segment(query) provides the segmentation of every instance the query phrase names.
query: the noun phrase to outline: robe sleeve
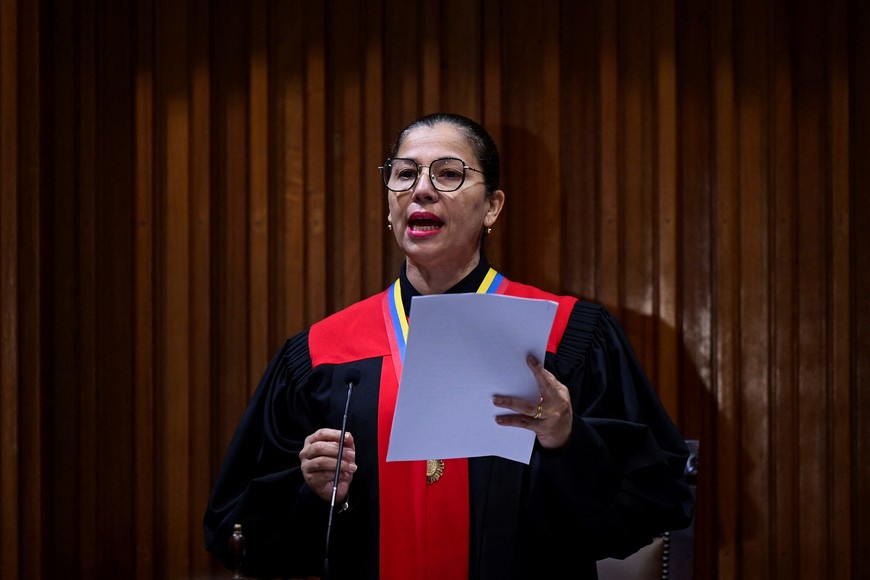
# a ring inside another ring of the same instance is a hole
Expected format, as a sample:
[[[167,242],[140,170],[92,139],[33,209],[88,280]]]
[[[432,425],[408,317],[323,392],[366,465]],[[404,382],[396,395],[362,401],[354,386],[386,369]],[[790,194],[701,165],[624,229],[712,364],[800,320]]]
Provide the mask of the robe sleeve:
[[[529,502],[527,509],[531,534],[549,535],[554,521],[539,514],[562,514],[570,531],[553,540],[567,549],[578,550],[590,558],[625,557],[651,541],[653,537],[667,530],[680,529],[689,525],[694,511],[694,501],[684,472],[689,453],[684,439],[664,409],[636,357],[618,321],[603,306],[579,301],[574,307],[564,336],[549,369],[570,389],[574,414],[573,434],[566,448],[554,452],[537,447],[532,459]]]
[[[318,418],[322,413],[303,389],[313,372],[306,331],[288,340],[270,362],[237,427],[210,495],[203,523],[206,548],[230,568],[235,563],[227,545],[234,525],[241,524],[246,541],[242,569],[248,576],[273,577],[293,574],[304,575],[318,573],[321,568],[328,506],[305,485],[298,455],[308,434],[315,431]],[[294,570],[286,569],[291,562]]]

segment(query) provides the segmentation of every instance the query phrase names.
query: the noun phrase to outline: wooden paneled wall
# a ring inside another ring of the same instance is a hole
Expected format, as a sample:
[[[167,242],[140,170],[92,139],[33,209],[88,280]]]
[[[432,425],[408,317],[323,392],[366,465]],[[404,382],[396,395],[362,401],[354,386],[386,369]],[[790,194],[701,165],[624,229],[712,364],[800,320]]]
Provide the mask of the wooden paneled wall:
[[[325,315],[387,286],[401,259],[386,228],[386,197],[376,172],[396,131],[416,116],[442,108],[482,120],[501,145],[507,206],[488,247],[491,260],[512,279],[602,302],[620,316],[664,402],[685,434],[701,440],[697,567],[699,578],[867,578],[870,574],[868,443],[870,439],[870,256],[870,163],[870,81],[862,63],[870,62],[870,7],[860,0],[709,0],[593,1],[205,0],[0,0],[0,486],[0,568],[5,578],[228,578],[203,549],[201,517],[222,453],[268,359],[286,337]]]

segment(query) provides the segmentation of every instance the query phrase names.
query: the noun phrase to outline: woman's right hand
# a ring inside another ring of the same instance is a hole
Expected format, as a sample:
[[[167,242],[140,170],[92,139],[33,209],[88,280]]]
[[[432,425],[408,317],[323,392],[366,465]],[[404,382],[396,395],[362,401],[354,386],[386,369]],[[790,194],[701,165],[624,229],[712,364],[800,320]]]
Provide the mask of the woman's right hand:
[[[318,496],[326,501],[331,501],[335,476],[336,463],[339,449],[340,430],[332,429],[320,429],[306,438],[302,449],[299,454],[303,476],[306,483]],[[346,432],[338,485],[336,493],[336,502],[340,504],[345,501],[353,475],[357,468],[355,461],[355,448],[352,433]]]

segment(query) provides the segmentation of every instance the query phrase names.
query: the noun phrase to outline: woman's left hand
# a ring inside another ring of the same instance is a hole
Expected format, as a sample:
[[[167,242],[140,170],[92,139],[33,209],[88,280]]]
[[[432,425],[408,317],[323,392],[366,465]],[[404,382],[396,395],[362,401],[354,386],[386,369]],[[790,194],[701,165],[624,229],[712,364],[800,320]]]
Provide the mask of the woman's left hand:
[[[528,356],[527,362],[535,377],[540,391],[540,399],[536,401],[498,395],[492,397],[495,406],[513,411],[515,414],[497,415],[496,422],[501,425],[525,428],[535,432],[538,440],[543,447],[550,449],[557,449],[567,444],[571,434],[573,423],[573,414],[569,392],[566,386],[561,383],[532,356]]]

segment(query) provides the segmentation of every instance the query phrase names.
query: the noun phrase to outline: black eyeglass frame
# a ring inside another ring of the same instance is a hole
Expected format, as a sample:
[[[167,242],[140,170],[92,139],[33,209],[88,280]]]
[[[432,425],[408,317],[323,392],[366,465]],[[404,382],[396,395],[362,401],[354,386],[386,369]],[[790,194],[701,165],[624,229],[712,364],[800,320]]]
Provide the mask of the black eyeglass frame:
[[[483,171],[472,167],[466,164],[462,159],[454,157],[446,157],[433,160],[428,166],[419,164],[414,159],[397,157],[395,158],[388,158],[378,169],[381,174],[383,183],[387,189],[396,193],[402,193],[410,191],[415,187],[419,180],[422,173],[423,168],[428,168],[428,174],[430,181],[435,189],[442,193],[450,193],[459,190],[464,184],[467,176],[466,171],[470,170],[484,175]],[[443,189],[439,184],[433,173],[432,166],[444,161],[458,161],[463,167],[462,179],[456,187],[451,189]],[[414,180],[407,188],[401,189],[394,189],[389,186],[388,181],[388,175],[384,170],[395,161],[402,161],[411,163],[416,169],[416,175]]]

